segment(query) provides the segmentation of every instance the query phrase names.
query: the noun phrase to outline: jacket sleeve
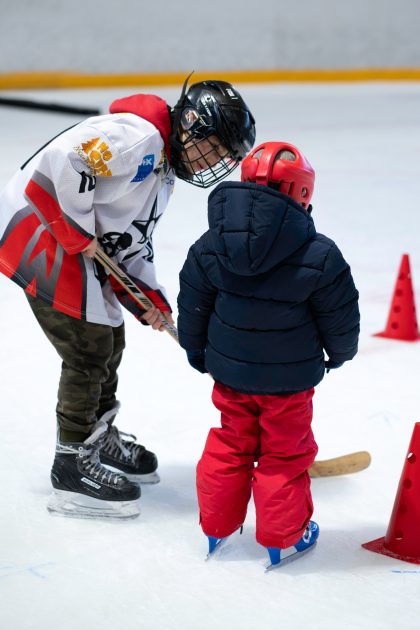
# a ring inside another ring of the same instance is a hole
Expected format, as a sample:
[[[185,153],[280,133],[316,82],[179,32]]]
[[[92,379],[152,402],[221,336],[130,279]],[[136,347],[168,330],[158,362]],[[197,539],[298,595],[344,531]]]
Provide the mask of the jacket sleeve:
[[[351,359],[357,354],[360,325],[360,318],[358,304],[358,292],[354,284],[350,268],[337,247],[334,243],[329,249],[322,274],[315,290],[310,297],[310,304],[322,341],[324,348],[330,359],[336,362],[343,362]]]
[[[205,349],[207,341],[207,330],[210,317],[213,311],[217,291],[210,282],[200,263],[198,253],[198,242],[190,248],[188,255],[180,274],[180,291],[178,297],[178,329],[180,345],[187,351]]]

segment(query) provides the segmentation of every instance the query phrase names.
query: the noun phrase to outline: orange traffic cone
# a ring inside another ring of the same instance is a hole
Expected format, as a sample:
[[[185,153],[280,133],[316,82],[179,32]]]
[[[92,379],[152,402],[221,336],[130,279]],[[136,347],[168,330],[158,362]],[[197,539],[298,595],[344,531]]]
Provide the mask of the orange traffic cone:
[[[419,499],[420,493],[420,422],[416,422],[402,473],[388,528],[385,536],[362,545],[366,549],[389,556],[396,559],[413,563],[420,564],[420,503]]]
[[[395,287],[390,310],[385,331],[373,335],[392,339],[406,341],[416,341],[420,340],[420,335],[417,323],[416,312],[409,260],[408,254],[403,254]]]

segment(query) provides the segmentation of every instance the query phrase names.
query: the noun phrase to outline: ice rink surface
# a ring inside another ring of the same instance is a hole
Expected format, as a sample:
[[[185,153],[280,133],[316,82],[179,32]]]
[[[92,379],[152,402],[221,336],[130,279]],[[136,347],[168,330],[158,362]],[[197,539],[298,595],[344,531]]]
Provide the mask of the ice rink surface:
[[[420,567],[363,550],[360,544],[385,535],[414,423],[420,420],[420,344],[391,341],[371,336],[384,329],[401,255],[409,253],[417,303],[420,309],[420,83],[367,84],[239,86],[257,121],[257,141],[286,140],[300,147],[317,170],[313,215],[317,229],[334,239],[351,265],[360,296],[362,328],[359,354],[352,362],[326,376],[315,392],[314,430],[319,446],[319,460],[364,448],[372,453],[372,466],[359,474],[313,480],[314,518],[322,529],[316,550],[298,561],[266,575],[266,551],[255,542],[254,508],[251,504],[242,537],[234,536],[211,562],[205,562],[206,542],[199,527],[195,491],[195,468],[209,428],[218,424],[218,415],[210,402],[211,380],[188,367],[184,354],[168,335],[144,328],[127,312],[127,347],[120,373],[119,397],[123,405],[117,423],[120,429],[134,433],[159,456],[161,484],[143,488],[141,517],[129,523],[115,523],[51,517],[45,507],[50,491],[49,472],[54,452],[56,395],[60,362],[30,313],[21,289],[0,277],[1,337],[0,375],[2,387],[0,426],[1,494],[0,547],[0,626],[15,630],[77,629],[124,630],[250,630],[268,628],[326,630],[395,630],[418,627],[420,612]],[[154,238],[158,274],[175,307],[179,272],[190,244],[206,229],[206,192],[178,181],[172,200]],[[29,156],[57,132],[79,121],[77,116],[4,108],[0,108],[0,187]],[[136,90],[115,90],[12,93],[17,97],[97,107],[105,112],[110,101]],[[179,89],[147,89],[175,104]]]

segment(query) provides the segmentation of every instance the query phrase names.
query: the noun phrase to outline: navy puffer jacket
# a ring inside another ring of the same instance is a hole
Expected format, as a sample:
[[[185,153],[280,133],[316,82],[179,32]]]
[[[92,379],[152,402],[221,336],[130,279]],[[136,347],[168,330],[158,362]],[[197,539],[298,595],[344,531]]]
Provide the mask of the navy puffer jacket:
[[[187,350],[206,349],[206,367],[215,380],[240,392],[252,394],[276,394],[296,392],[311,388],[320,382],[325,372],[324,351],[332,361],[343,362],[352,359],[357,351],[359,328],[358,294],[348,265],[334,242],[316,231],[310,214],[290,198],[267,187],[251,183],[227,182],[218,185],[209,197],[208,217],[210,229],[191,247],[180,275],[179,311],[178,326],[181,346]]]

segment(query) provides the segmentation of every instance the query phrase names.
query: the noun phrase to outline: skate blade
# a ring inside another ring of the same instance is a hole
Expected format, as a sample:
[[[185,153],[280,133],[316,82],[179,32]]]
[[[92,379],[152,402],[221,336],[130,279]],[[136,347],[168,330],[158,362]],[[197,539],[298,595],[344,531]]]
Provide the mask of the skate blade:
[[[158,473],[154,472],[146,474],[129,474],[119,471],[121,475],[122,473],[128,480],[143,484],[156,484],[160,482],[160,477]]]
[[[139,500],[127,501],[107,501],[98,499],[74,492],[59,490],[54,490],[47,505],[48,511],[53,515],[58,515],[76,518],[120,520],[125,519],[132,519],[138,517],[140,513]]]
[[[293,562],[305,555],[315,548],[317,542],[316,542],[307,549],[303,551],[296,551],[283,559],[281,559],[280,563],[268,565],[265,570],[266,573],[283,567],[288,564]]]
[[[243,525],[236,530],[231,534],[227,536],[220,539],[219,540],[212,551],[207,553],[207,555],[205,559],[205,561],[207,561],[211,559],[215,556],[217,555],[221,548],[225,547],[227,543],[232,541],[232,536],[235,536],[238,532],[241,536],[243,532]]]
[[[217,543],[214,549],[210,552],[209,552],[205,558],[205,561],[208,561],[214,557],[218,552],[226,543],[227,542],[229,537],[225,537],[225,538],[220,539]]]
[[[156,484],[160,482],[160,478],[159,474],[155,471],[147,474],[135,474],[127,473],[113,466],[105,465],[106,468],[110,470],[126,477],[129,481],[136,482],[142,484]]]

